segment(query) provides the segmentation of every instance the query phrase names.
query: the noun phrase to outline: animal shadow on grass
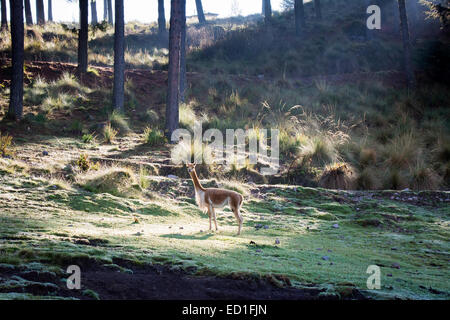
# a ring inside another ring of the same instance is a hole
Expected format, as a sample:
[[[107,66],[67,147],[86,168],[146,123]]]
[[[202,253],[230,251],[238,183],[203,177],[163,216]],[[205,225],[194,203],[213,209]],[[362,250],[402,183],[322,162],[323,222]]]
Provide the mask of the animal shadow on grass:
[[[187,235],[177,234],[169,234],[161,235],[161,237],[168,238],[178,239],[191,240],[206,240],[213,236],[214,236],[214,234],[208,233],[200,233],[196,234]]]

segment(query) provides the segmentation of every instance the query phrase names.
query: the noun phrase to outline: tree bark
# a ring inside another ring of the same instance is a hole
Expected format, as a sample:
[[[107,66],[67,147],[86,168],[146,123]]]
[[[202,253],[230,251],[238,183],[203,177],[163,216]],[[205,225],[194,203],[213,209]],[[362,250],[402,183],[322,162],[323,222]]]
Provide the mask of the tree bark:
[[[315,9],[316,17],[317,20],[321,20],[322,19],[322,15],[321,4],[320,0],[314,0],[314,5]]]
[[[24,32],[23,9],[23,1],[10,0],[10,14],[11,28],[12,50],[12,76],[10,90],[10,103],[7,117],[18,121],[22,119],[23,115],[23,78],[24,56]]]
[[[1,30],[8,30],[7,13],[6,0],[1,0]]]
[[[124,48],[124,0],[115,0],[115,22],[114,49],[114,76],[113,99],[113,104],[115,109],[120,112],[124,114],[124,83],[125,71]]]
[[[271,21],[271,20],[272,13],[271,4],[270,0],[264,0],[264,7],[265,19],[266,23]]]
[[[295,22],[296,34],[297,36],[301,36],[306,26],[305,20],[304,7],[303,0],[295,0],[294,6],[295,16]]]
[[[98,24],[97,9],[96,1],[95,0],[91,0],[91,24],[94,25]]]
[[[108,1],[106,0],[102,1],[104,2],[104,6],[103,9],[104,7],[103,21],[107,21],[108,15]]]
[[[187,85],[186,72],[186,3],[184,0],[181,4],[181,33],[180,64],[180,100],[183,104],[185,101],[185,93]]]
[[[202,24],[206,22],[206,21],[205,17],[201,0],[195,0],[196,4],[198,19],[200,24]]]
[[[25,11],[26,23],[28,26],[33,25],[32,13],[31,8],[30,0],[25,0]]]
[[[108,20],[109,24],[113,25],[114,21],[113,20],[113,15],[112,0],[107,0],[108,2],[108,6],[107,4],[108,10]]]
[[[400,27],[402,36],[404,56],[404,63],[407,80],[408,87],[413,88],[415,85],[415,77],[412,64],[411,51],[411,47],[407,15],[406,11],[405,0],[398,0],[399,13],[400,19]]]
[[[80,18],[80,28],[78,38],[78,70],[80,74],[86,73],[88,65],[88,0],[79,0]]]
[[[164,0],[158,0],[158,21],[159,33],[160,35],[165,33],[166,31],[166,22],[164,4]]]
[[[44,4],[43,0],[36,0],[36,9],[37,23],[40,25],[44,25],[45,23],[45,17]]]
[[[166,111],[166,135],[170,142],[172,132],[178,128],[179,118],[179,96],[180,74],[180,60],[181,38],[182,8],[185,4],[185,0],[171,0],[170,30],[169,31],[169,58],[168,81],[168,89]]]
[[[52,4],[52,0],[48,0],[48,20],[49,22],[53,22]]]

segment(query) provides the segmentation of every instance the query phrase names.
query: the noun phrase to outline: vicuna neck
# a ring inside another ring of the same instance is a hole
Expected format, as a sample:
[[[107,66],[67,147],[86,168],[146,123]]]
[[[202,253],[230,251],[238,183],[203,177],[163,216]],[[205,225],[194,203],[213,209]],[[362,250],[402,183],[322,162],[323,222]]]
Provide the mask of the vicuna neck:
[[[198,190],[203,191],[205,190],[201,184],[199,180],[195,170],[194,169],[191,173],[190,171],[190,175],[194,184],[195,190],[198,191]]]

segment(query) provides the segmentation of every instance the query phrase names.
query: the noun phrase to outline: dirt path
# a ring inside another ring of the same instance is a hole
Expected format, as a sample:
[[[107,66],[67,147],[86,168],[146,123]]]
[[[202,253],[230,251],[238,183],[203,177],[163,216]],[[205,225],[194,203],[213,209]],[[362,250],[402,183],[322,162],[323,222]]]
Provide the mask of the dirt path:
[[[281,277],[271,276],[261,279],[254,278],[243,275],[223,277],[213,276],[198,276],[183,270],[175,270],[167,266],[160,265],[132,266],[125,261],[121,261],[122,271],[93,262],[89,259],[88,261],[79,261],[81,272],[81,290],[67,290],[65,279],[70,276],[65,274],[59,275],[44,271],[29,271],[22,267],[10,268],[5,268],[0,265],[0,278],[16,284],[10,287],[0,287],[0,293],[13,294],[29,294],[33,296],[53,297],[57,296],[87,300],[95,299],[94,295],[97,294],[99,299],[104,300],[229,300],[304,300],[332,299],[336,296],[323,295],[324,290],[310,285],[300,289],[292,287],[287,279]],[[355,299],[364,299],[363,295],[355,288],[353,295],[346,298]]]
[[[133,273],[119,272],[114,272],[105,268],[96,268],[82,273],[82,286],[88,288],[99,294],[100,299],[130,299],[193,300],[236,299],[265,300],[305,300],[318,299],[321,290],[313,287],[304,289],[298,289],[288,286],[282,288],[274,285],[269,280],[253,279],[237,279],[213,276],[195,276],[182,271],[175,271],[163,266],[154,265],[141,268],[132,268]],[[363,297],[355,292],[355,299]],[[85,296],[78,297],[86,300]]]

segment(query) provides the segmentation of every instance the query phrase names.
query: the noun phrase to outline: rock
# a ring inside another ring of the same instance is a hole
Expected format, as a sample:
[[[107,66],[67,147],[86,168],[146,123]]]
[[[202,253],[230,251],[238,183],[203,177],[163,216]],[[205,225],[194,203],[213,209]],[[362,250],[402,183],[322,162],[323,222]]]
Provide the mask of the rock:
[[[276,245],[280,244],[280,240],[277,238],[276,237],[275,243]]]
[[[257,224],[253,227],[255,227],[256,230],[257,228],[257,230],[263,227],[263,225],[261,224]]]
[[[320,262],[316,263],[319,265],[322,265],[322,263]]]
[[[141,236],[143,234],[140,232],[138,232],[133,235],[137,236]]]
[[[328,256],[323,256],[322,259],[326,261],[327,261],[331,258]]]
[[[392,247],[391,250],[396,251],[398,249],[396,247]]]
[[[326,250],[329,252],[332,252],[332,250],[330,249]]]
[[[179,177],[174,175],[169,174],[167,177],[171,179],[179,179]]]
[[[256,245],[256,242],[252,241],[250,241],[250,245]]]
[[[48,156],[49,155],[48,151],[43,150],[45,151],[42,152],[43,156]]]
[[[339,228],[339,224],[335,223],[337,224],[333,224],[332,227],[335,228]]]
[[[390,266],[393,268],[400,269],[400,265],[398,263],[394,263]]]
[[[387,277],[392,277],[392,274],[389,273],[388,275],[387,273]]]
[[[408,188],[406,188],[402,190],[402,192],[406,192],[411,190]]]
[[[263,228],[266,229],[268,229],[270,227],[266,225],[265,224]]]
[[[260,249],[256,249],[256,252],[261,253],[263,251]]]
[[[180,230],[184,229],[184,227],[179,227]]]

